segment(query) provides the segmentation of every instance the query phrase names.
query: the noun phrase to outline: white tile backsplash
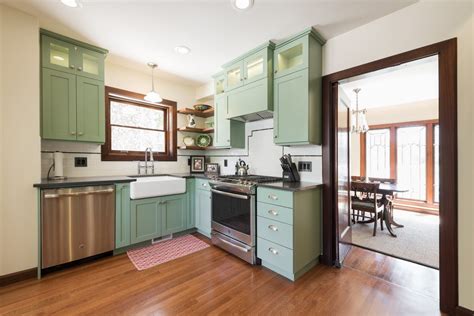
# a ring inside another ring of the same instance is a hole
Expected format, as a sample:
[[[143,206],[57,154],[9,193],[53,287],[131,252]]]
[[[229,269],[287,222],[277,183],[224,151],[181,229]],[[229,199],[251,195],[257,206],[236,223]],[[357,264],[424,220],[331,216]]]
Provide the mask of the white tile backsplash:
[[[222,174],[233,174],[235,170],[235,163],[240,158],[246,161],[250,166],[250,173],[273,176],[281,176],[282,171],[279,160],[283,153],[290,153],[296,163],[300,161],[312,161],[312,172],[301,172],[301,180],[322,182],[322,170],[321,147],[317,145],[284,147],[278,146],[273,143],[273,119],[246,123],[246,149],[226,149],[203,151],[190,151],[178,150],[178,162],[155,162],[155,173],[183,173],[189,171],[188,161],[189,155],[207,155],[210,162],[220,163]],[[132,175],[137,173],[137,162],[101,161],[101,146],[96,144],[43,140],[41,145],[42,151],[42,177],[46,177],[48,170],[52,163],[52,152],[61,151],[65,153],[64,174],[69,177],[92,176]],[[74,157],[88,157],[88,167],[74,167]],[[224,167],[225,158],[228,162],[228,166]]]

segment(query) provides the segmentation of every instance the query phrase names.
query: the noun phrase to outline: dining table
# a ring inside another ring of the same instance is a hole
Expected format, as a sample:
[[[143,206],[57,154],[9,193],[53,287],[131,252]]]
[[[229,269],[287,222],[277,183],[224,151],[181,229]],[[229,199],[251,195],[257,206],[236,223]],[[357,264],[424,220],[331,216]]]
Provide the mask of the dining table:
[[[386,226],[391,236],[397,237],[393,230],[392,226],[401,228],[405,226],[398,223],[394,220],[393,215],[393,208],[389,207],[390,201],[389,197],[393,198],[396,193],[402,193],[410,191],[402,185],[395,183],[389,183],[373,182],[375,183],[379,183],[379,186],[376,192],[381,195],[381,201],[383,205],[383,219]]]

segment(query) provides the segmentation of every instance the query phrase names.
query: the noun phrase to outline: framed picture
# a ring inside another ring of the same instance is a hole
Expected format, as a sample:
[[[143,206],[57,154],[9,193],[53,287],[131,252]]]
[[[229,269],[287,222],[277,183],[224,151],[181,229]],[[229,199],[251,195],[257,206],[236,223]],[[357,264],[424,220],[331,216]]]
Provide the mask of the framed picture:
[[[205,156],[191,156],[191,161],[190,172],[193,173],[204,173],[205,171]]]
[[[206,169],[205,173],[209,175],[219,175],[219,164],[217,163],[207,163],[206,165]]]

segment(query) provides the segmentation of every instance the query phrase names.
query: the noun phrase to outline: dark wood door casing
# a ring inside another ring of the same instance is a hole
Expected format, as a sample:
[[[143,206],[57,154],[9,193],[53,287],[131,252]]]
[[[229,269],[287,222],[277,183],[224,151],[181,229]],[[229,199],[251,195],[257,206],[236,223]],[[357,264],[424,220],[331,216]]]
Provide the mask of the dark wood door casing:
[[[440,248],[440,307],[441,311],[451,314],[455,313],[458,302],[458,201],[457,194],[458,190],[457,143],[457,38],[448,40],[419,48],[331,74],[323,76],[323,183],[323,251],[322,262],[331,265],[335,263],[338,245],[336,208],[337,202],[337,137],[337,110],[333,105],[333,84],[341,80],[428,57],[438,55],[439,71],[439,112],[440,144],[439,148],[440,156],[440,195],[439,212],[441,221],[439,234]]]

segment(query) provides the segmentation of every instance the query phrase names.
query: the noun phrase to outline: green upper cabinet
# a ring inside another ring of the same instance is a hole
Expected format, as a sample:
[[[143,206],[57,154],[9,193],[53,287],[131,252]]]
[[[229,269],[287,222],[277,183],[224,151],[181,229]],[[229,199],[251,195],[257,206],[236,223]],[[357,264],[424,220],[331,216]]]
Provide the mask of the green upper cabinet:
[[[215,110],[214,125],[214,147],[221,148],[245,148],[245,123],[239,121],[231,120],[227,119],[228,112],[227,111],[227,99],[225,94],[215,95],[214,106]]]
[[[42,74],[42,102],[41,125],[42,137],[47,139],[68,140],[76,140],[76,76],[72,74],[49,69],[43,69]]]
[[[227,104],[227,118],[242,121],[250,121],[268,117],[272,117],[273,103],[273,57],[274,43],[268,42],[243,55],[223,66],[225,77]]]
[[[273,83],[274,99],[274,142],[278,145],[296,145],[321,144],[322,140],[322,47],[325,40],[313,29],[311,28],[284,42],[277,45],[274,54],[275,79]]]
[[[105,127],[104,86],[102,82],[97,80],[77,76],[77,107],[76,111],[77,117],[77,140],[92,142],[104,142],[105,138]]]
[[[41,134],[42,138],[47,139],[77,141],[101,143],[105,142],[104,73],[104,61],[107,50],[74,40],[45,30],[41,30],[41,44],[42,76],[41,87],[42,91],[41,106]]]
[[[226,76],[225,73],[221,72],[213,76],[214,80],[214,95],[216,95],[216,96],[226,92],[227,88],[226,80]]]

